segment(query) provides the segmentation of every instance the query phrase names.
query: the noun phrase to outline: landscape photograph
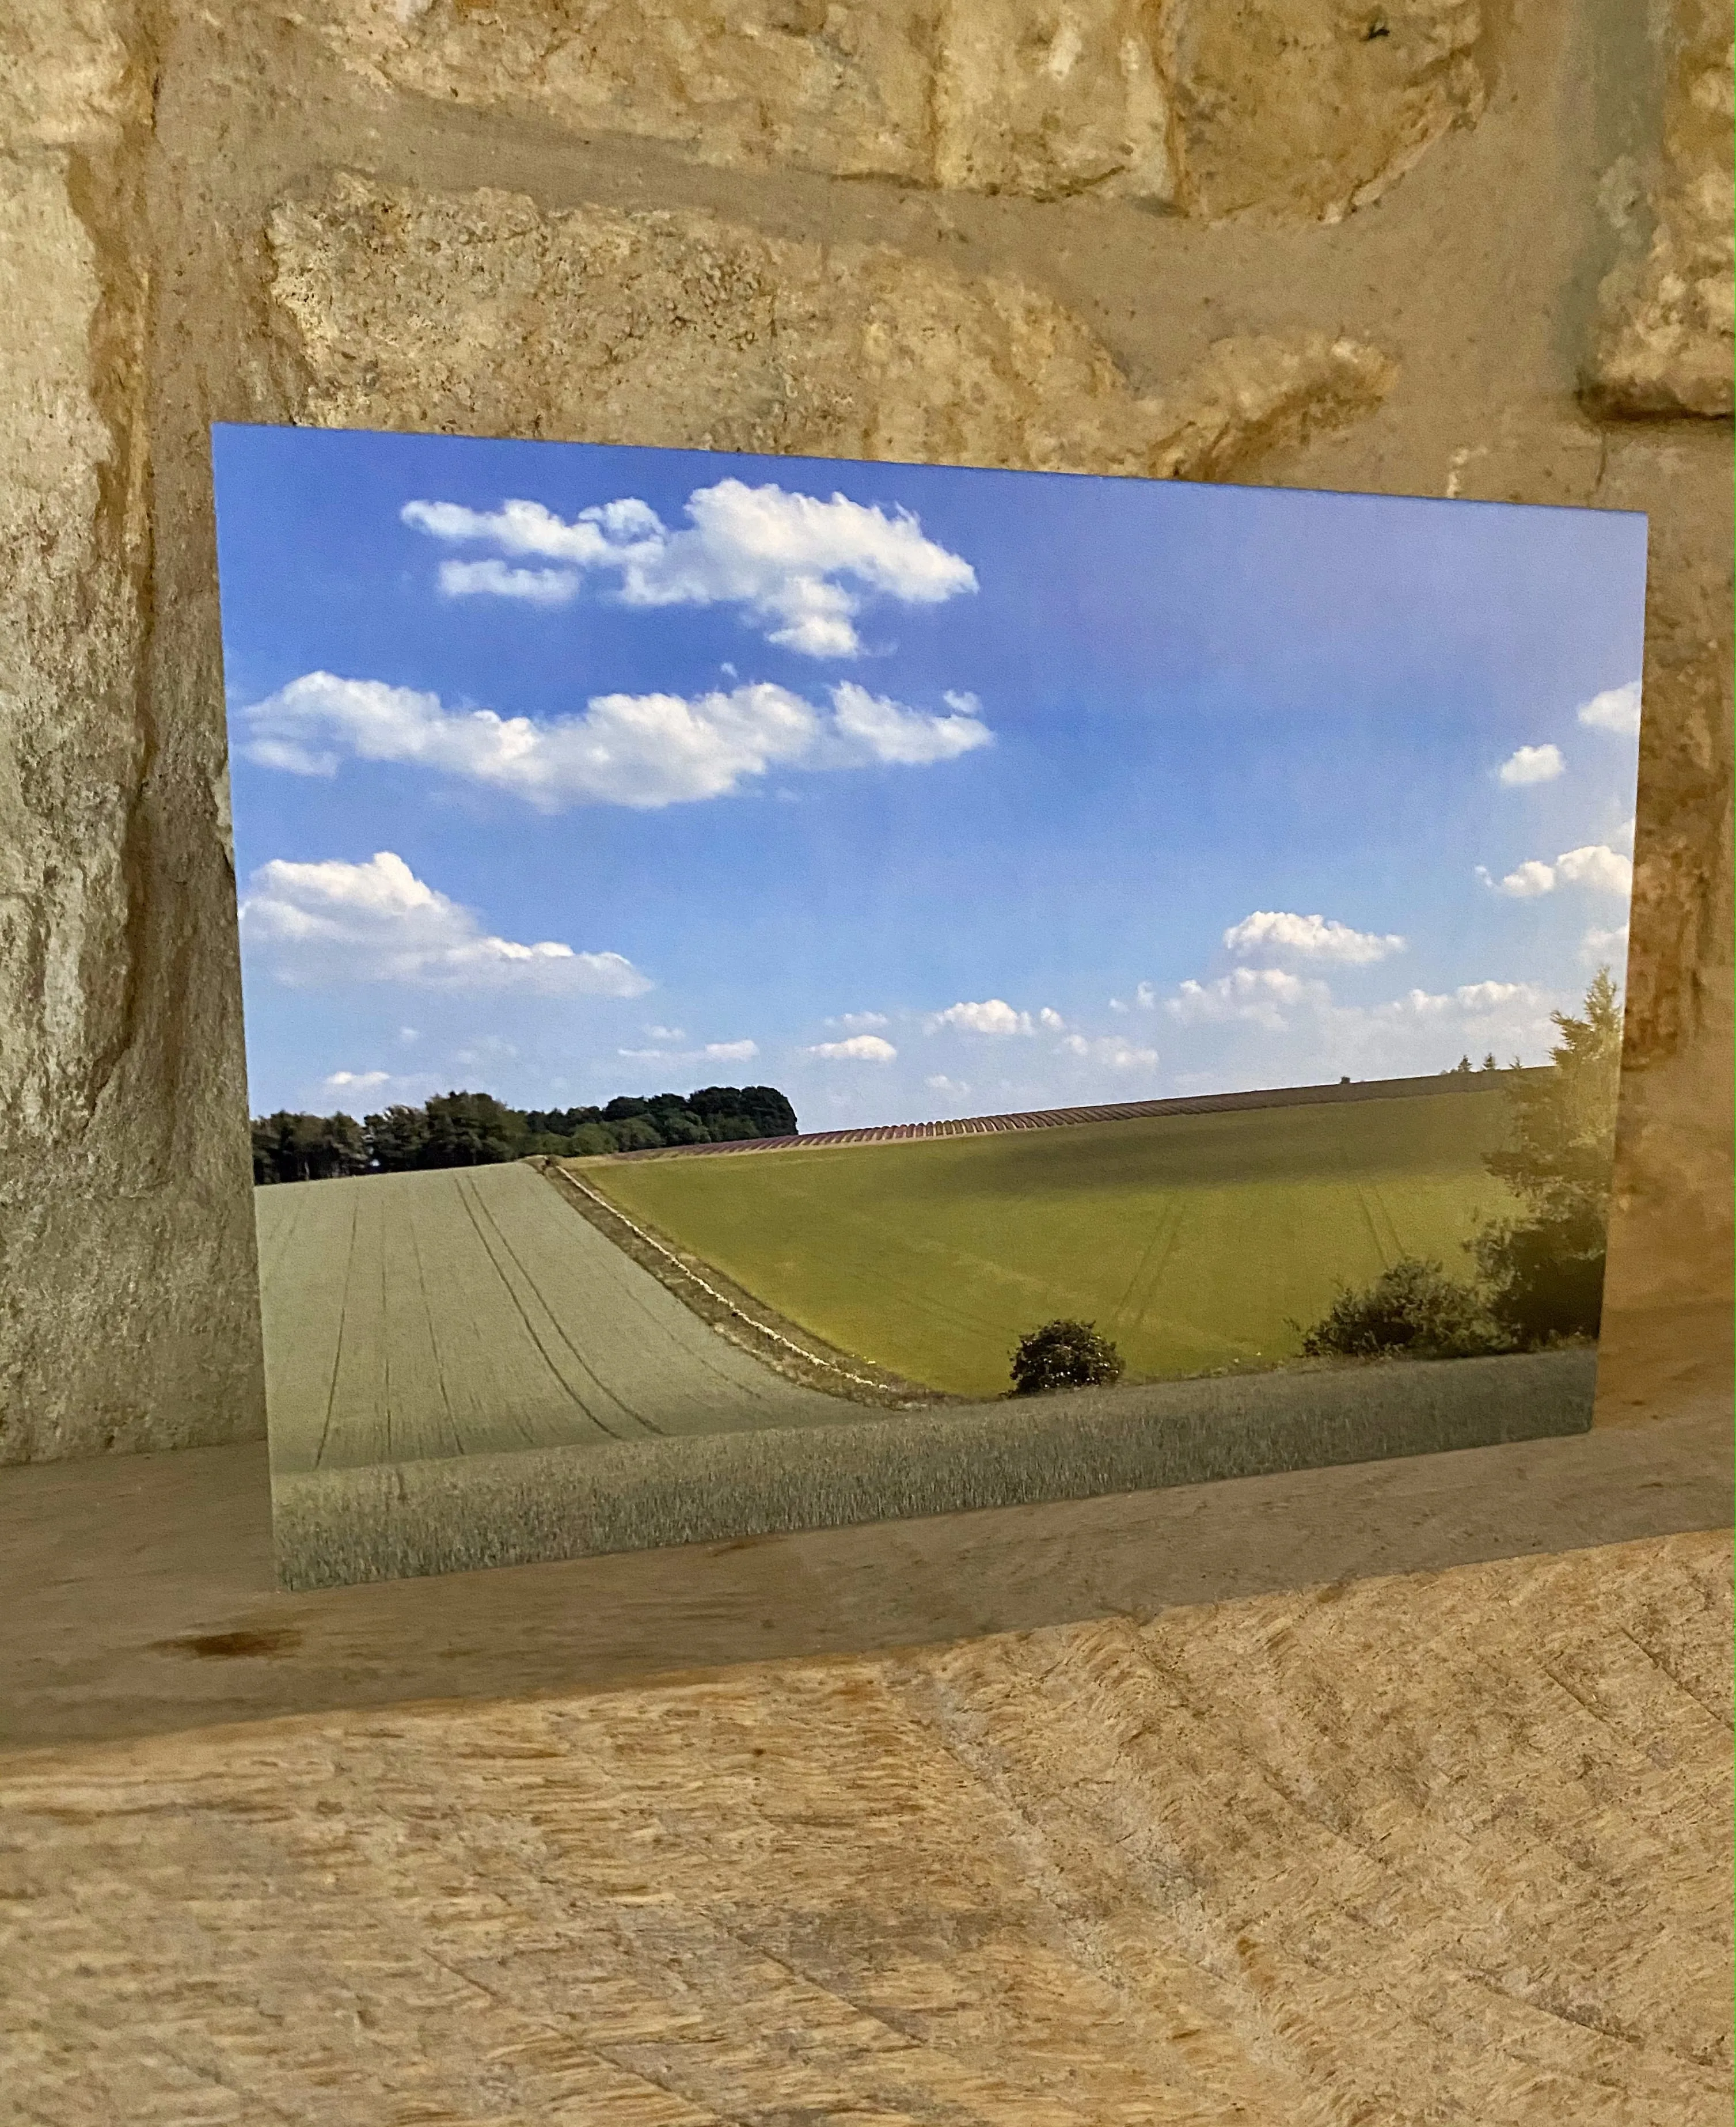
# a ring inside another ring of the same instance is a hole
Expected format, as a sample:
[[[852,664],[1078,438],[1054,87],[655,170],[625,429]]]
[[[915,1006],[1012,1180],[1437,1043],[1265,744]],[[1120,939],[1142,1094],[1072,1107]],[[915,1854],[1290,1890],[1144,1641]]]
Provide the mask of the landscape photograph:
[[[1615,1116],[1639,723],[1646,522],[1625,513],[433,435],[220,426],[213,446],[262,1315],[280,1577],[298,1587],[1168,1484],[1581,1429],[1591,1422]]]

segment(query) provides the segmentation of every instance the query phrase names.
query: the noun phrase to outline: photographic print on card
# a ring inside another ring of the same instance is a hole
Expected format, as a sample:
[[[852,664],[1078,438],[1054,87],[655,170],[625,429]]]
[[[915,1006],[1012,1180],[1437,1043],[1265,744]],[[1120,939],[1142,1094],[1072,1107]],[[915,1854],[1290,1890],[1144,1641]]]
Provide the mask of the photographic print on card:
[[[1645,520],[1632,514],[966,469],[400,434],[226,426],[214,432],[230,757],[276,1523],[281,1578],[295,1587],[1135,1488],[1582,1429],[1591,1411],[1614,1130],[1639,714]]]

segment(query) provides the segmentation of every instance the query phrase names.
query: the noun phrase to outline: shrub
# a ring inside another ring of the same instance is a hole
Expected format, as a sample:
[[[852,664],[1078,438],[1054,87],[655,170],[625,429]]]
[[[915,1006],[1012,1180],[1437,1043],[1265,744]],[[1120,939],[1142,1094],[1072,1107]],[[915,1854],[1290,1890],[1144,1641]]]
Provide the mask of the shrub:
[[[1124,1366],[1114,1343],[1097,1334],[1093,1324],[1059,1318],[1043,1324],[1021,1338],[1012,1357],[1013,1394],[1022,1395],[1113,1383],[1121,1377]]]
[[[1303,1334],[1303,1352],[1308,1357],[1401,1357],[1432,1358],[1469,1356],[1508,1349],[1508,1339],[1490,1315],[1488,1301],[1476,1286],[1447,1277],[1439,1262],[1407,1257],[1401,1258],[1370,1286],[1358,1291],[1342,1286],[1331,1309]]]

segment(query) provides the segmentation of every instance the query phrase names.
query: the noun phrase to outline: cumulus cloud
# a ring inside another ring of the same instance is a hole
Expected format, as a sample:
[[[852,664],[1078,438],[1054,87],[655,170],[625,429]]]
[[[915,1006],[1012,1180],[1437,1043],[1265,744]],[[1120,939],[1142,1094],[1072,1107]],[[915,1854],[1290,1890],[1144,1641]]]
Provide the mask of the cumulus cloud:
[[[1062,1045],[1067,1052],[1077,1058],[1104,1064],[1113,1069],[1128,1071],[1153,1069],[1158,1063],[1158,1052],[1153,1048],[1138,1045],[1116,1035],[1090,1039],[1076,1034],[1068,1035]]]
[[[1158,1001],[1156,986],[1149,981],[1142,981],[1138,984],[1132,1002],[1113,997],[1108,1001],[1110,1010],[1119,1014],[1126,1014],[1135,1009],[1147,1010],[1155,1009]]]
[[[551,606],[567,604],[577,593],[579,579],[567,571],[515,567],[493,557],[475,561],[446,561],[442,566],[438,577],[442,592],[451,597],[485,595]]]
[[[1034,1030],[1030,1014],[1014,1008],[1002,999],[993,998],[980,1002],[959,1002],[929,1016],[925,1030],[932,1033],[944,1029],[993,1036],[1029,1035]]]
[[[286,985],[305,987],[371,981],[452,991],[517,991],[546,996],[635,996],[651,988],[649,979],[619,954],[582,952],[556,940],[524,944],[487,934],[474,913],[417,878],[400,856],[386,850],[362,863],[272,861],[254,872],[239,910],[242,940]]]
[[[882,1028],[889,1023],[887,1015],[874,1011],[841,1014],[825,1019],[825,1025],[849,1033],[873,1031]]]
[[[1639,736],[1641,712],[1641,683],[1638,679],[1599,693],[1578,708],[1578,721],[1583,726],[1631,737]]]
[[[1559,882],[1627,897],[1632,888],[1632,860],[1605,845],[1589,845],[1563,854],[1556,859],[1555,871]]]
[[[926,1087],[948,1098],[956,1099],[968,1096],[972,1089],[967,1082],[955,1079],[945,1074],[936,1074],[926,1077],[924,1082]]]
[[[1521,746],[1501,765],[1497,778],[1502,784],[1511,787],[1530,785],[1555,779],[1564,772],[1565,760],[1559,747],[1551,742],[1540,745]]]
[[[248,756],[262,765],[306,775],[333,776],[344,757],[414,765],[509,793],[549,813],[582,803],[606,803],[646,809],[723,796],[774,767],[820,770],[944,762],[992,742],[992,733],[967,697],[949,697],[947,714],[923,713],[848,682],[831,689],[830,713],[783,687],[761,682],[688,698],[665,693],[594,696],[583,713],[542,722],[481,709],[449,709],[433,694],[319,671],[302,675],[243,713]]]
[[[1247,1021],[1279,1030],[1287,1024],[1284,1011],[1307,1001],[1325,1002],[1329,994],[1324,983],[1309,983],[1280,969],[1240,968],[1207,984],[1190,978],[1180,984],[1175,996],[1165,1001],[1167,1013],[1184,1024]]]
[[[1530,984],[1486,981],[1460,986],[1451,992],[1432,993],[1414,988],[1400,998],[1368,1009],[1373,1016],[1393,1018],[1485,1017],[1518,1003],[1535,1005],[1541,994]]]
[[[898,1053],[894,1045],[878,1035],[863,1033],[837,1042],[823,1043],[808,1047],[804,1053],[821,1060],[887,1064],[895,1060]]]
[[[341,1069],[329,1074],[323,1081],[324,1087],[333,1093],[370,1092],[390,1082],[393,1075],[381,1068],[358,1073]]]
[[[1572,886],[1627,897],[1632,891],[1632,863],[1630,858],[1603,844],[1585,846],[1559,855],[1552,865],[1540,860],[1526,860],[1497,881],[1484,868],[1478,866],[1478,877],[1499,893],[1513,898],[1531,898],[1550,893],[1561,885]]]
[[[1257,911],[1223,932],[1223,944],[1240,957],[1259,952],[1284,954],[1308,959],[1361,966],[1376,962],[1404,948],[1405,939],[1395,934],[1379,935],[1359,931],[1336,920],[1285,912]]]
[[[688,528],[671,530],[645,503],[629,498],[586,509],[569,523],[535,501],[512,500],[488,513],[443,502],[412,501],[400,513],[404,522],[444,542],[488,544],[506,557],[532,557],[556,568],[514,568],[500,560],[446,563],[439,580],[448,595],[494,595],[558,603],[575,595],[585,572],[609,572],[630,606],[735,604],[773,642],[810,657],[854,657],[863,649],[854,623],[866,597],[879,595],[904,604],[933,604],[977,588],[969,563],[924,535],[918,519],[906,509],[864,506],[835,493],[830,500],[730,479],[693,492],[685,506]]]
[[[1553,891],[1556,877],[1553,867],[1534,859],[1523,863],[1497,881],[1483,868],[1478,867],[1478,877],[1508,898],[1535,898]]]

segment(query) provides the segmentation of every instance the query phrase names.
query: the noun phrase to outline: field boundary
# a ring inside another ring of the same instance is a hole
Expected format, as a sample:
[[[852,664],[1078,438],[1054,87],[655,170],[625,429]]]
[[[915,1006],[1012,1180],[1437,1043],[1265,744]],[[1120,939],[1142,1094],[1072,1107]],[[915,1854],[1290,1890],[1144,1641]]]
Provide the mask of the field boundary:
[[[561,1163],[545,1155],[530,1161],[581,1215],[697,1315],[754,1359],[806,1387],[882,1409],[903,1409],[971,1400],[954,1398],[854,1357],[854,1367],[844,1364],[844,1355],[828,1356],[835,1350],[730,1281],[713,1266],[679,1250],[642,1226]]]
[[[639,1149],[629,1152],[587,1155],[588,1161],[635,1161],[740,1154],[968,1137],[1095,1123],[1279,1107],[1326,1105],[1469,1092],[1492,1093],[1544,1066],[1465,1073],[1455,1071],[1391,1080],[1353,1081],[1223,1094],[1175,1097],[1148,1101],[1004,1114]]]
[[[1355,1362],[1331,1370],[1087,1390],[953,1409],[887,1413],[855,1423],[384,1464],[272,1478],[279,1585],[296,1590],[1015,1505],[1097,1497],[1580,1433],[1591,1430],[1597,1353],[1587,1348],[1494,1358]]]

